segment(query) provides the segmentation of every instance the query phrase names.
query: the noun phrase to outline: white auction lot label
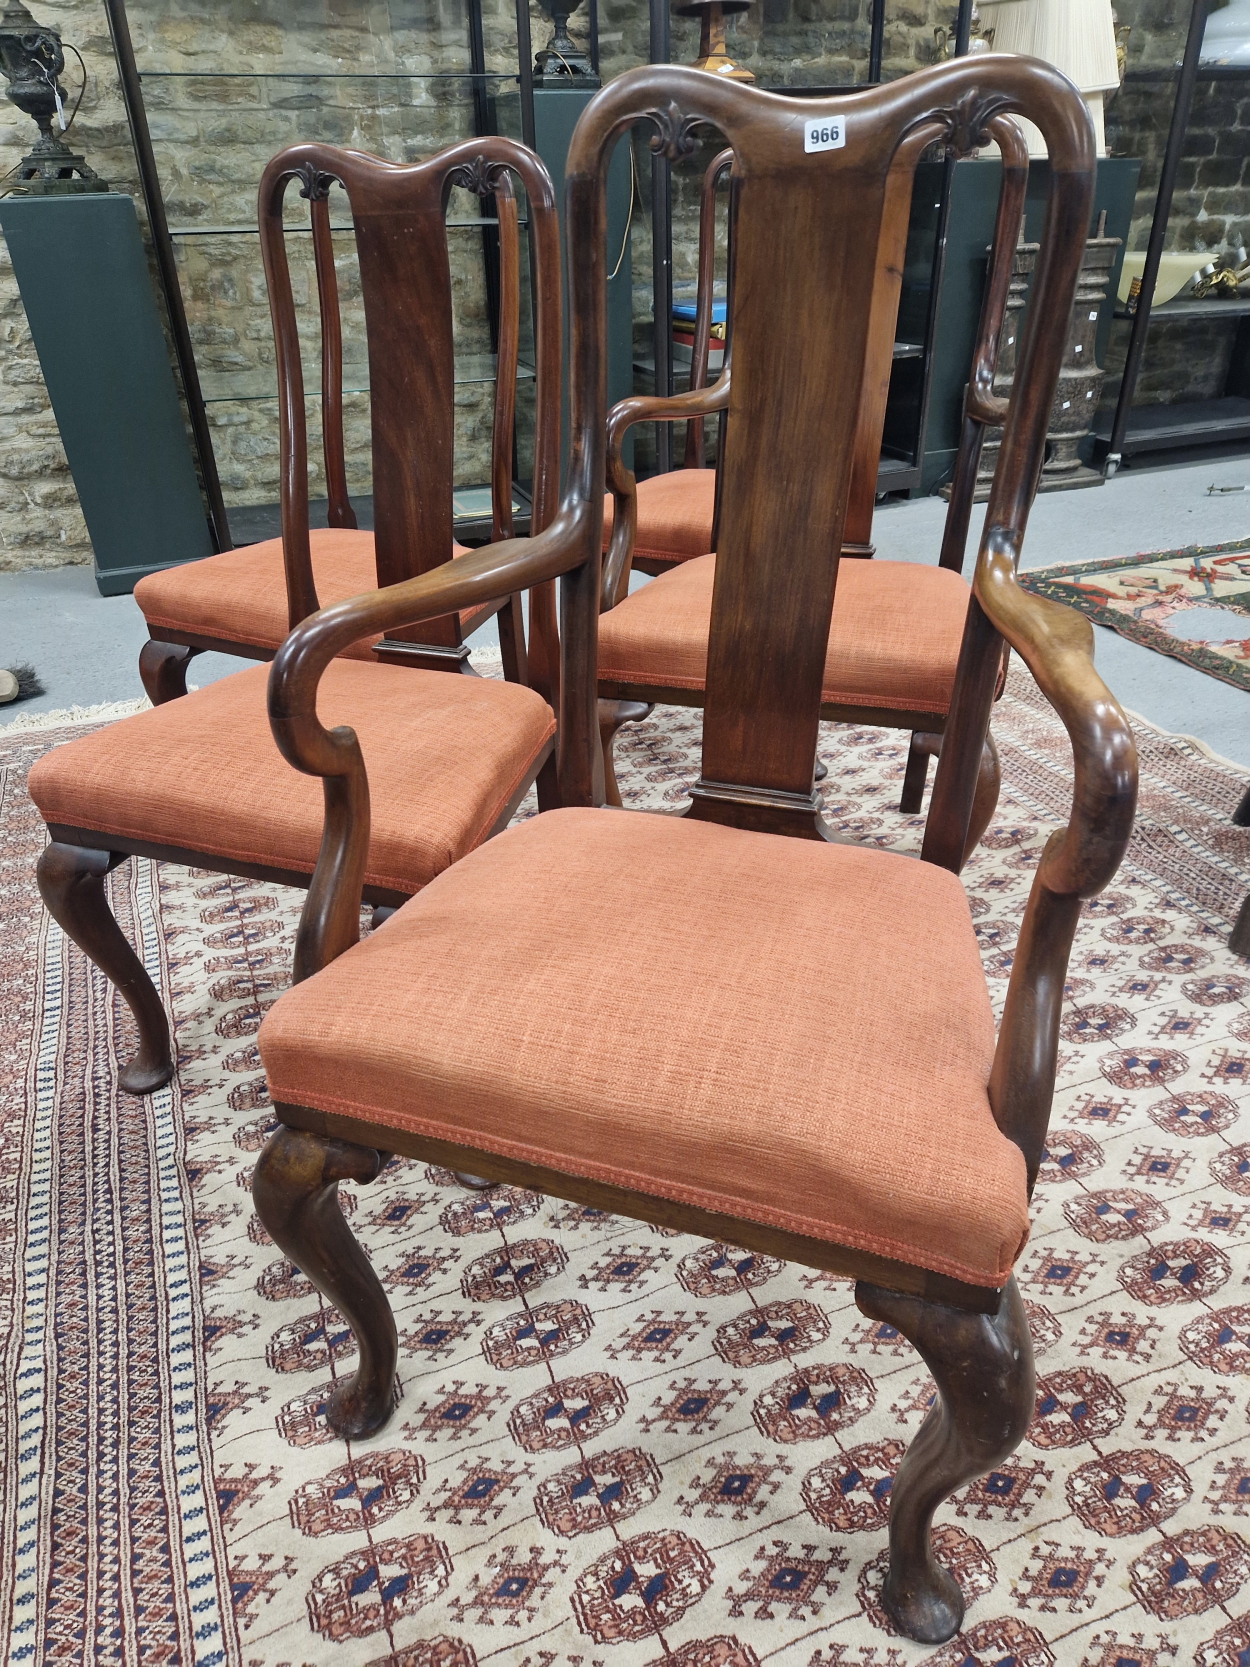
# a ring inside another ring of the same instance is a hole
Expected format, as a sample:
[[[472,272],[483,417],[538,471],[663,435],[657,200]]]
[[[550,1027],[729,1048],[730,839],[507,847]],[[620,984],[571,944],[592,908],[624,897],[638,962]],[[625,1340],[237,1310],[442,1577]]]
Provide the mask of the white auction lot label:
[[[813,119],[807,120],[804,125],[804,148],[806,153],[820,152],[843,148],[846,142],[845,120],[841,117]]]

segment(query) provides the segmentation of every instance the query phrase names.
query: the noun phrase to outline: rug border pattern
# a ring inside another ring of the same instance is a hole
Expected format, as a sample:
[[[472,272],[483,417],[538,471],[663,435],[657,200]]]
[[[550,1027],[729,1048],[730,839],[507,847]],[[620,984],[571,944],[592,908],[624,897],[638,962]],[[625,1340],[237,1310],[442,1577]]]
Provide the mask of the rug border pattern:
[[[1048,566],[1019,572],[1017,577],[1021,587],[1044,598],[1072,608],[1128,640],[1190,666],[1233,687],[1250,692],[1250,666],[1243,669],[1232,667],[1226,657],[1215,654],[1199,642],[1179,639],[1153,625],[1092,600],[1061,580],[1079,575],[1143,566],[1159,560],[1250,552],[1250,538],[1211,545],[1193,545],[1123,557]]]

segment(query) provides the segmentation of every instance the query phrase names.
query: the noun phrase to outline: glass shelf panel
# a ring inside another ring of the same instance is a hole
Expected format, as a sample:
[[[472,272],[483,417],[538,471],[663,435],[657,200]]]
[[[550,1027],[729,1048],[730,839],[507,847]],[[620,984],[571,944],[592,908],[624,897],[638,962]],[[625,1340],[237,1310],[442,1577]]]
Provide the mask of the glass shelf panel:
[[[171,237],[254,236],[260,235],[256,225],[221,225],[215,226],[175,225],[169,227]],[[449,219],[445,223],[449,230],[479,229],[499,224],[495,217]],[[285,235],[311,234],[311,225],[307,223],[286,224]],[[351,223],[332,223],[331,232],[351,235],[355,229]],[[522,218],[518,223],[521,229],[527,228],[528,222]]]
[[[434,80],[504,82],[518,83],[519,78],[516,72],[475,72],[467,70],[432,72],[401,71],[385,72],[350,71],[308,70],[253,71],[226,72],[222,71],[142,70],[140,80],[174,79],[228,81],[233,80],[348,80],[371,81],[427,81]]]
[[[276,369],[271,365],[236,369],[201,369],[200,380],[205,404],[277,400]],[[456,357],[454,365],[454,380],[457,385],[494,384],[496,377],[496,357],[492,354],[463,354]],[[343,391],[345,395],[367,393],[369,389],[368,364],[361,361],[348,361],[343,364]],[[305,397],[320,398],[320,363],[309,362],[304,365]],[[517,381],[533,381],[535,374],[534,366],[523,362],[518,365]]]

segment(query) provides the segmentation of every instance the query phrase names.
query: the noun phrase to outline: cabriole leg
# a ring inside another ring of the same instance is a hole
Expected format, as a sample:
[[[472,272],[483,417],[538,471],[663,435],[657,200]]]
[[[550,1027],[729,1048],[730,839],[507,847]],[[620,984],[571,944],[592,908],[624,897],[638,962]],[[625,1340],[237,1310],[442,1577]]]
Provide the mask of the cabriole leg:
[[[638,722],[650,715],[654,706],[640,701],[604,699],[598,701],[598,717],[603,758],[606,803],[621,808],[622,802],[614,771],[613,747],[615,738],[620,728],[627,722]]]
[[[187,694],[186,677],[189,664],[200,651],[191,647],[149,639],[142,647],[139,658],[139,672],[146,693],[154,705],[160,705]]]
[[[912,732],[899,808],[901,814],[916,815],[921,811],[927,777],[929,759],[940,746],[940,737],[920,732]]]
[[[945,1643],[960,1630],[965,1603],[955,1579],[933,1559],[929,1533],[934,1512],[957,1488],[992,1469],[1014,1451],[1027,1429],[1034,1407],[1034,1367],[1028,1325],[1014,1277],[1005,1285],[996,1315],[977,1315],[858,1282],[855,1297],[862,1312],[901,1331],[924,1358],[938,1386],[938,1399],[908,1449],[893,1483],[889,1524],[890,1562],[882,1596],[887,1613],[903,1635],[923,1644]]]
[[[252,1195],[257,1213],[274,1242],[340,1312],[350,1326],[358,1345],[359,1363],[355,1376],[335,1388],[326,1405],[328,1427],[345,1439],[369,1437],[381,1428],[390,1416],[398,1348],[396,1326],[387,1298],[368,1258],[348,1228],[338,1204],[338,1183],[346,1178],[366,1184],[377,1176],[383,1163],[378,1151],[283,1126],[271,1137],[262,1152],[253,1174]]]
[[[147,971],[116,923],[105,896],[104,878],[123,858],[122,854],[52,842],[43,852],[37,868],[38,889],[49,912],[71,939],[109,979],[130,1007],[139,1031],[139,1049],[119,1073],[119,1084],[126,1092],[137,1095],[149,1094],[169,1082],[174,1072],[169,1025],[163,1006]]]

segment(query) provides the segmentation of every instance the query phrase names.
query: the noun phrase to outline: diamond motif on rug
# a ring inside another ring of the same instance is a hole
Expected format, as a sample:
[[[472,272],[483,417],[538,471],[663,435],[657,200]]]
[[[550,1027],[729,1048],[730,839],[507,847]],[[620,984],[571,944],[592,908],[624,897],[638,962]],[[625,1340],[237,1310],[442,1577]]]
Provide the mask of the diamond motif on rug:
[[[847,1281],[722,1243],[706,1244],[513,1187],[469,1194],[439,1167],[395,1161],[371,1187],[343,1186],[343,1205],[389,1290],[402,1340],[394,1419],[373,1442],[344,1444],[325,1429],[324,1398],[354,1363],[343,1322],[275,1249],[252,1212],[246,1183],[271,1121],[253,1041],[261,1014],[286,984],[300,895],[256,882],[134,861],[111,877],[113,903],[173,1007],[181,1059],[179,1084],[145,1103],[117,1095],[112,1059],[131,1035],[127,1011],[44,917],[32,879],[43,831],[19,786],[25,767],[63,731],[0,735],[0,978],[4,992],[0,1109],[0,1340],[8,1396],[0,1395],[0,1629],[13,1659],[318,1667],[952,1667],[1012,1661],[1020,1667],[1231,1667],[1250,1651],[1250,1255],[1250,968],[1224,942],[1250,880],[1250,834],[1229,824],[1247,779],[1184,742],[1142,730],[1143,814],[1121,875],[1081,920],[1067,990],[1055,1111],[1020,1276],[1039,1359],[1036,1417],[1017,1454],[940,1508],[936,1543],[970,1600],[964,1634],[937,1651],[894,1637],[879,1605],[893,1473],[935,1393],[924,1365],[893,1329],[858,1314]],[[999,1008],[1038,852],[1071,800],[1067,738],[1015,665],[993,721],[1006,772],[998,819],[963,876]],[[907,737],[866,728],[822,727],[830,820],[866,843],[917,850],[923,821],[897,812]],[[663,708],[618,740],[622,793],[631,807],[679,805],[697,766],[699,714]]]

